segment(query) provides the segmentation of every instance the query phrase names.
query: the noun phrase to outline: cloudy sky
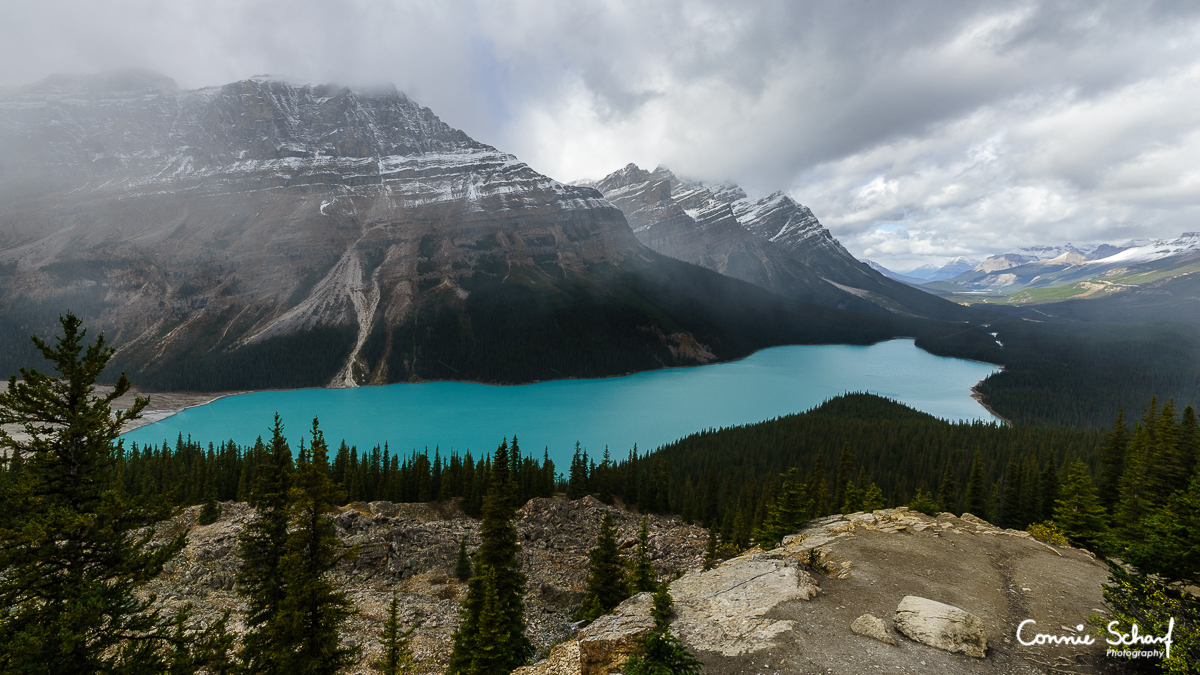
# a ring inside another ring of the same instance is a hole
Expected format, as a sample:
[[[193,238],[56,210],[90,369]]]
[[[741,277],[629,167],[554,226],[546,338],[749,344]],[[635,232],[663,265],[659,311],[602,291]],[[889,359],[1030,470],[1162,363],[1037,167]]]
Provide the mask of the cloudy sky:
[[[20,85],[56,72],[90,72],[130,66],[157,70],[189,88],[221,84],[264,72],[306,82],[393,83],[451,124],[561,180],[598,178],[632,161],[648,169],[663,163],[683,177],[739,183],[755,196],[782,189],[809,207],[852,252],[901,270],[962,255],[978,258],[1020,246],[1169,237],[1200,229],[1200,2],[657,2],[413,2],[305,0],[125,0],[0,3],[0,85]]]

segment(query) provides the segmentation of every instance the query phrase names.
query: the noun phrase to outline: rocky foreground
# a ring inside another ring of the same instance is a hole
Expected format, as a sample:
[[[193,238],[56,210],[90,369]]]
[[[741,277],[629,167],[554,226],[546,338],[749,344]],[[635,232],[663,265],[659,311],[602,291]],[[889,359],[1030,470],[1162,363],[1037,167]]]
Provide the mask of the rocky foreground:
[[[1028,642],[1037,632],[1072,637],[1091,615],[1107,615],[1100,593],[1107,569],[1085,550],[1047,545],[1022,532],[1000,529],[970,515],[930,517],[901,508],[817,519],[772,551],[751,550],[708,571],[700,570],[706,531],[673,518],[650,517],[650,551],[658,572],[671,583],[677,614],[671,629],[705,662],[705,673],[781,672],[1094,673],[1123,672],[1123,662],[1106,656],[1102,636],[1089,646],[1020,645],[1015,637],[1020,622],[1032,619],[1022,635]],[[341,538],[360,552],[336,573],[360,612],[348,628],[347,639],[364,647],[360,672],[367,673],[393,591],[398,595],[403,623],[419,625],[412,640],[419,673],[444,672],[465,586],[451,576],[460,538],[472,549],[478,545],[478,524],[451,505],[374,502],[344,506],[335,518]],[[520,510],[518,523],[527,588],[529,634],[543,660],[518,672],[523,675],[616,673],[637,636],[652,626],[648,593],[630,599],[615,612],[578,631],[569,618],[583,597],[588,549],[593,546],[605,505],[590,497],[573,502],[560,498],[531,500]],[[237,534],[253,512],[243,504],[225,503],[220,521],[208,526],[195,526],[196,506],[163,528],[163,536],[190,526],[187,548],[151,586],[167,608],[189,603],[207,621],[232,609],[236,631],[243,604],[232,588],[238,564]],[[613,508],[623,545],[631,549],[641,516]]]

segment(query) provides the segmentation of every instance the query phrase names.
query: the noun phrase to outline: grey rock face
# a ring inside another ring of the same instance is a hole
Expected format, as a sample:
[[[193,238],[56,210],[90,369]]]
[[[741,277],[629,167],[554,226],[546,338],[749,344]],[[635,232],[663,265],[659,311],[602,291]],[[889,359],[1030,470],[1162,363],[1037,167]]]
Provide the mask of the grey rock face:
[[[851,629],[855,634],[872,638],[891,645],[895,646],[896,642],[888,630],[884,622],[880,619],[870,614],[864,614],[857,618],[851,625]]]
[[[862,311],[910,313],[929,316],[949,316],[959,311],[947,302],[888,279],[854,257],[823,227],[811,210],[779,192],[757,200],[749,199],[739,186],[726,184],[713,186],[680,179],[663,166],[649,172],[631,164],[593,184],[624,213],[639,241],[660,253],[700,265],[793,298]]]
[[[620,667],[628,656],[637,650],[636,640],[654,628],[654,620],[651,614],[653,606],[652,593],[644,592],[625,600],[611,613],[599,618],[580,632],[578,640],[580,675],[595,675],[604,674]]]
[[[592,189],[565,185],[539,174],[512,156],[473,140],[396,90],[360,91],[331,85],[298,86],[262,77],[194,91],[179,91],[169,79],[140,72],[115,75],[55,78],[0,94],[0,270],[0,310],[70,307],[104,331],[133,375],[200,354],[228,354],[277,338],[325,331],[341,361],[329,383],[338,386],[389,382],[390,331],[431,298],[441,305],[465,302],[477,273],[499,280],[517,266],[535,283],[584,272],[591,265],[618,265],[629,256],[650,255],[632,235],[621,214]]]
[[[898,605],[892,622],[899,632],[918,642],[954,653],[962,653],[972,657],[985,658],[987,649],[987,640],[982,621],[976,616],[959,608],[932,600],[913,596],[905,596]]]

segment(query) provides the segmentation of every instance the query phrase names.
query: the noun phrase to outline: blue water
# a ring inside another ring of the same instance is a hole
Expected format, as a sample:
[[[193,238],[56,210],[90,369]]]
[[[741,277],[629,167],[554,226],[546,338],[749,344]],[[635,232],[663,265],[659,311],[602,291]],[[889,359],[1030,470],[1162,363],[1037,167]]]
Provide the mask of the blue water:
[[[804,411],[844,392],[867,391],[894,399],[947,420],[997,420],[969,395],[971,387],[998,369],[988,364],[935,356],[915,347],[912,340],[894,340],[870,346],[828,345],[790,346],[767,349],[735,362],[699,367],[651,371],[618,378],[552,381],[518,386],[499,386],[454,382],[435,382],[346,389],[316,389],[256,392],[219,399],[125,434],[124,438],[141,444],[174,441],[179,433],[205,443],[233,440],[242,445],[267,436],[276,410],[281,414],[290,441],[296,446],[316,415],[332,447],[342,439],[362,450],[388,442],[392,452],[426,448],[478,453],[493,451],[503,437],[518,436],[523,453],[541,455],[545,447],[559,468],[566,470],[577,440],[598,460],[606,444],[615,458],[625,456],[635,443],[642,452],[701,430],[755,422]]]

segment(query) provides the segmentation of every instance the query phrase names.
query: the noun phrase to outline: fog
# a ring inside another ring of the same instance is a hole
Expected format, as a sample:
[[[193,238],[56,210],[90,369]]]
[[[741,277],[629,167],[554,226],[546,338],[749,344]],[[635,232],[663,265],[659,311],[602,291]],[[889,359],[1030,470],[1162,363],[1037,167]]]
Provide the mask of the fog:
[[[982,257],[1022,245],[1103,242],[1174,236],[1200,227],[1200,7],[1197,3],[885,2],[794,3],[641,2],[376,2],[184,0],[165,2],[117,0],[105,2],[6,3],[0,10],[0,86],[19,86],[57,72],[92,72],[133,66],[162,72],[187,89],[222,84],[264,72],[295,81],[367,86],[390,82],[467,134],[511,153],[558,180],[598,178],[632,161],[648,169],[661,164],[696,180],[738,182],[754,196],[782,189],[811,209],[853,253],[901,270],[959,255]]]

